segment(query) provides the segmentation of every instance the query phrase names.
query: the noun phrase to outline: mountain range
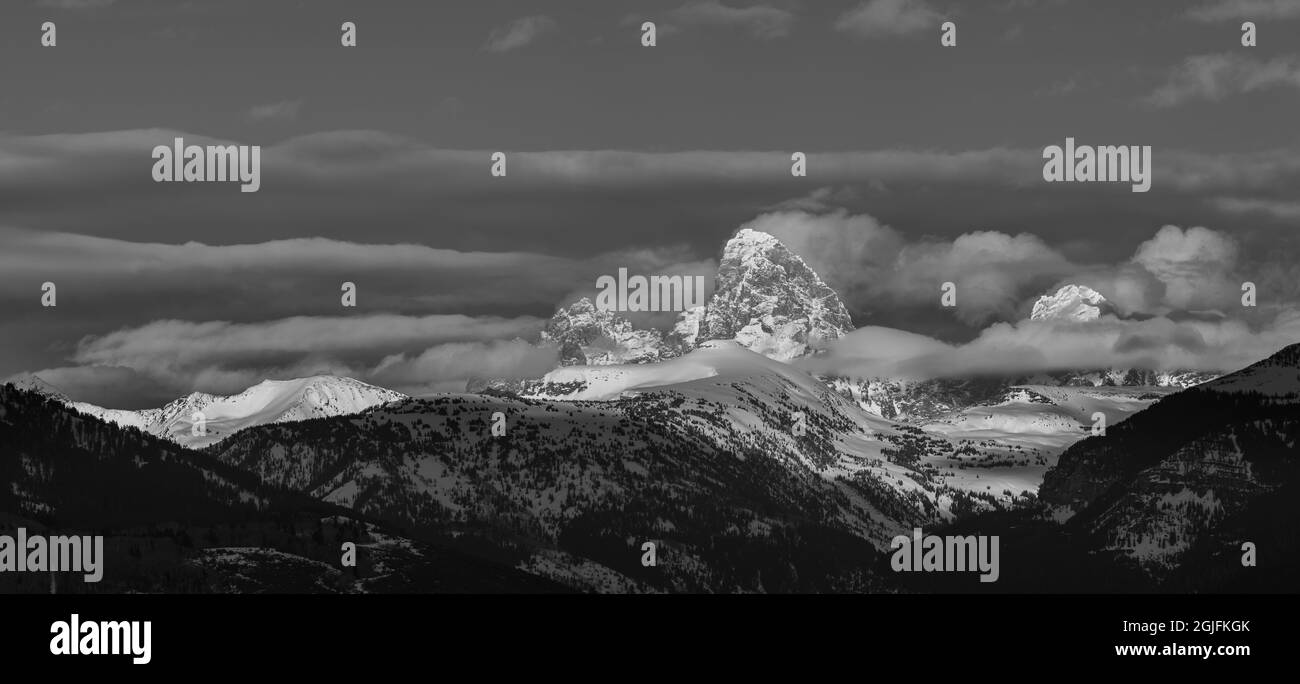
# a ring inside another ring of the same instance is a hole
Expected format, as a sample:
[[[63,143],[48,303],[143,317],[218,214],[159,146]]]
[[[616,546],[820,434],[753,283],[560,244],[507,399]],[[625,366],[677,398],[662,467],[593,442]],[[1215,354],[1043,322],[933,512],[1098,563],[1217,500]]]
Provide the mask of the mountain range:
[[[247,427],[356,413],[378,405],[405,398],[404,394],[374,386],[349,378],[321,375],[282,381],[266,380],[235,395],[223,396],[194,392],[155,409],[136,410],[108,409],[84,402],[71,401],[59,390],[34,374],[13,381],[16,386],[32,390],[64,403],[74,410],[120,426],[136,428],[146,433],[168,439],[184,446],[201,447],[216,443]]]
[[[4,460],[10,489],[0,493],[0,522],[124,529],[128,586],[156,590],[258,591],[278,588],[277,571],[320,591],[396,591],[412,582],[440,590],[775,592],[896,590],[910,586],[877,567],[892,538],[914,528],[1003,530],[1011,544],[1006,563],[1057,563],[1059,578],[1077,577],[1078,588],[1241,586],[1229,551],[1255,539],[1291,554],[1288,538],[1257,526],[1267,514],[1288,511],[1285,495],[1294,492],[1300,345],[1223,378],[1138,370],[1065,371],[1020,378],[858,379],[813,376],[790,363],[853,329],[839,298],[804,262],[769,235],[743,230],[725,247],[714,295],[704,307],[682,312],[670,333],[637,330],[626,319],[580,300],[558,312],[542,339],[561,348],[561,365],[540,379],[485,382],[482,391],[414,398],[346,378],[327,376],[261,383],[233,396],[192,393],[158,409],[125,412],[72,401],[34,375],[0,389],[0,434],[16,458]],[[1069,285],[1039,300],[1032,315],[1085,326],[1111,312],[1100,293]],[[362,570],[342,574],[334,564],[339,539],[357,539],[367,559]],[[162,549],[186,571],[167,577],[150,570],[148,549]],[[1034,588],[1023,572],[1009,567],[1006,586]],[[1108,415],[1108,432],[1089,437],[1092,414]],[[641,564],[645,543],[656,545],[661,565]]]

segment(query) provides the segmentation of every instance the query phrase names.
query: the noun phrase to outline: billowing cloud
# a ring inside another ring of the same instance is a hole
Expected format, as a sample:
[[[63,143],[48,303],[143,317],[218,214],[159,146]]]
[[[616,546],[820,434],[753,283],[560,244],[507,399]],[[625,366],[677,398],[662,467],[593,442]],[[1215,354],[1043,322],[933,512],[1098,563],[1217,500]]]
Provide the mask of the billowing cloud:
[[[803,258],[856,309],[869,310],[899,306],[939,305],[942,283],[951,282],[957,286],[959,305],[955,313],[967,322],[980,323],[995,317],[1013,317],[1023,297],[1076,268],[1038,237],[1028,234],[1011,235],[993,231],[981,231],[964,234],[950,241],[928,240],[909,242],[898,231],[865,214],[852,215],[840,210],[824,214],[784,211],[762,215],[743,226],[774,235]]]
[[[1214,307],[1239,298],[1241,280],[1230,278],[1229,274],[1236,265],[1238,250],[1236,242],[1226,235],[1201,227],[1193,227],[1183,230],[1176,226],[1163,226],[1153,238],[1140,245],[1132,261],[1144,268],[1165,284],[1165,304],[1176,309],[1194,309]]]
[[[1085,284],[1102,293],[1121,314],[1165,315],[1174,312],[1204,312],[1225,310],[1231,307],[1240,309],[1241,284],[1250,279],[1242,274],[1247,270],[1239,262],[1240,245],[1228,234],[1201,227],[1182,228],[1168,224],[1159,229],[1153,237],[1139,245],[1130,260],[1113,266],[1092,266],[1071,274],[1063,280]],[[1259,312],[1248,312],[1241,317],[1258,318]]]
[[[490,52],[506,52],[524,47],[534,42],[545,34],[558,30],[558,23],[547,15],[535,15],[516,19],[508,24],[492,30],[483,48]]]
[[[923,0],[870,0],[863,2],[839,17],[835,24],[837,30],[867,38],[894,35],[904,35],[932,28],[937,33],[943,17]]]
[[[762,215],[743,226],[773,234],[808,262],[846,301],[851,310],[868,312],[899,307],[938,307],[942,283],[955,283],[958,302],[952,313],[966,323],[980,325],[995,320],[1018,320],[1026,315],[1034,299],[1069,283],[1086,285],[1102,293],[1123,315],[1157,315],[1225,309],[1239,301],[1243,276],[1238,242],[1224,233],[1201,227],[1164,226],[1138,247],[1130,258],[1113,264],[1077,263],[1032,233],[1010,234],[994,231],[973,231],[949,240],[927,239],[908,241],[903,234],[868,215],[833,212],[778,211]]]

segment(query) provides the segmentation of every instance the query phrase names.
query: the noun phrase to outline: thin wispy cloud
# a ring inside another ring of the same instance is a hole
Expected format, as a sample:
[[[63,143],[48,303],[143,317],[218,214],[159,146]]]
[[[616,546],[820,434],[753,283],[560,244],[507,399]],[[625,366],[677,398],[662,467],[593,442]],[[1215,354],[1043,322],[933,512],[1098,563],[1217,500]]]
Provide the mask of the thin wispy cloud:
[[[1268,20],[1300,18],[1300,0],[1216,0],[1187,10],[1187,16],[1191,19],[1203,22],[1212,22],[1228,20]]]
[[[72,10],[87,9],[105,7],[114,4],[115,0],[38,0],[37,5],[41,7]]]
[[[1190,56],[1170,71],[1162,85],[1144,99],[1147,104],[1157,107],[1171,107],[1198,100],[1220,101],[1232,96],[1279,88],[1300,88],[1300,55],[1287,55],[1266,59],[1259,59],[1234,53],[1213,54]]]
[[[789,35],[796,16],[790,11],[768,5],[730,6],[718,0],[699,0],[683,5],[667,14],[671,26],[694,28],[727,28],[741,30],[756,38],[763,39],[783,38]]]
[[[1230,213],[1251,214],[1262,214],[1285,220],[1300,220],[1300,202],[1296,201],[1276,200],[1249,198],[1224,197],[1213,200],[1213,204],[1222,211]]]
[[[1080,87],[1079,81],[1075,77],[1062,80],[1056,81],[1041,89],[1035,92],[1037,95],[1049,97],[1061,97],[1069,95],[1077,91]]]
[[[942,16],[923,0],[871,0],[862,3],[840,16],[834,25],[837,30],[860,37],[868,38],[905,35],[928,29],[937,30],[942,22]]]
[[[547,15],[534,15],[516,19],[508,24],[492,29],[484,46],[485,51],[497,53],[502,53],[522,48],[534,43],[544,35],[558,31],[559,23]]]
[[[249,120],[258,122],[273,121],[291,121],[297,119],[302,108],[302,100],[283,100],[278,102],[258,105],[251,107],[246,114]]]

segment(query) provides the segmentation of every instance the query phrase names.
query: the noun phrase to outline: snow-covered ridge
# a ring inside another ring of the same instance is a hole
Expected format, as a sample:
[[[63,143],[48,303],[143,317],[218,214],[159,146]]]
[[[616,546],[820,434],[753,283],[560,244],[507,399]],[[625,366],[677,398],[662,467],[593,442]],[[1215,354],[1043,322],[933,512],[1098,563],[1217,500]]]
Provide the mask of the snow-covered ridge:
[[[110,409],[83,402],[73,402],[33,374],[25,384],[13,383],[42,393],[82,413],[125,427],[133,427],[189,447],[203,447],[220,441],[242,429],[253,426],[359,413],[372,407],[407,398],[403,394],[345,377],[321,375],[282,381],[266,380],[235,395],[223,396],[195,392],[175,400],[160,408],[139,410]],[[195,435],[194,425],[197,412],[201,414],[205,429]]]

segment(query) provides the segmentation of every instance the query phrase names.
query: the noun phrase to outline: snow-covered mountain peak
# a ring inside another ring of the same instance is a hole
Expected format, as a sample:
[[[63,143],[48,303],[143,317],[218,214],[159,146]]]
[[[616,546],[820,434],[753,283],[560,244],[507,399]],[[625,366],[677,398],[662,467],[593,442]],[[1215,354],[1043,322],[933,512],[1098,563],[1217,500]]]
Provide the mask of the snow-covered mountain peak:
[[[784,250],[784,245],[771,234],[746,228],[737,232],[728,242],[724,248],[724,259],[730,255],[740,259],[751,258],[779,248]]]
[[[23,373],[4,380],[5,384],[10,384],[20,389],[34,392],[63,403],[68,403],[68,398],[61,391],[37,375],[30,373]]]
[[[134,410],[109,409],[83,402],[63,401],[75,410],[124,427],[134,427],[186,446],[201,447],[215,443],[246,427],[358,413],[373,407],[406,398],[403,394],[345,377],[319,375],[289,380],[265,380],[237,394],[224,396],[195,391],[156,409]],[[196,416],[204,421],[203,430],[195,430]]]
[[[734,339],[747,348],[777,360],[786,361],[810,353],[818,341],[835,339],[853,330],[853,322],[838,295],[798,256],[770,234],[743,228],[725,245],[719,266],[716,290],[707,307],[698,339]]]
[[[541,334],[541,341],[559,345],[562,365],[603,365],[657,361],[664,353],[663,336],[659,331],[651,329],[637,330],[627,318],[616,312],[599,310],[588,297],[583,297],[558,310],[547,323]]]
[[[1060,320],[1081,322],[1096,320],[1102,315],[1104,309],[1109,309],[1109,304],[1103,295],[1086,286],[1070,284],[1060,288],[1055,294],[1040,296],[1032,308],[1031,320]]]

